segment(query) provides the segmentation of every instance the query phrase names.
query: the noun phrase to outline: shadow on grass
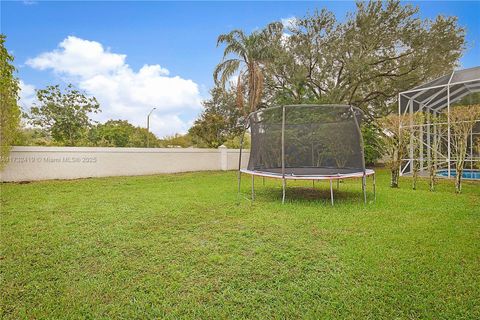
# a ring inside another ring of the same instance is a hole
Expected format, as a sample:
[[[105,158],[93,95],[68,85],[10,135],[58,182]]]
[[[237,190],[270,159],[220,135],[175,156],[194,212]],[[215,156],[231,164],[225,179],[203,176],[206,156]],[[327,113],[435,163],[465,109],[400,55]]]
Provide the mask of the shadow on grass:
[[[299,202],[303,203],[318,202],[324,203],[330,205],[331,201],[330,189],[296,186],[291,187],[287,187],[286,192],[285,202]],[[349,203],[356,203],[363,204],[363,194],[361,188],[359,190],[343,189],[342,188],[338,189],[334,188],[334,204]],[[282,188],[265,186],[264,187],[260,187],[255,190],[255,199],[263,201],[282,201]],[[373,194],[367,192],[367,198],[373,198]]]

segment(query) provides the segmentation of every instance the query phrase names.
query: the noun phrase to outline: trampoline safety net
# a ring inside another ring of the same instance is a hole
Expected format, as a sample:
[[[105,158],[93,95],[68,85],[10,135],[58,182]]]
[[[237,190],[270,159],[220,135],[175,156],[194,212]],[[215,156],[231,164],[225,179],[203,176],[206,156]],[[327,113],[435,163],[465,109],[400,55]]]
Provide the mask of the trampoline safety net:
[[[268,172],[274,174],[296,175],[300,176],[345,174],[365,171],[363,148],[360,126],[363,114],[360,109],[345,105],[291,105],[260,110],[251,114],[249,120],[252,141],[248,166],[248,170]],[[284,162],[284,172],[282,168],[282,158]]]

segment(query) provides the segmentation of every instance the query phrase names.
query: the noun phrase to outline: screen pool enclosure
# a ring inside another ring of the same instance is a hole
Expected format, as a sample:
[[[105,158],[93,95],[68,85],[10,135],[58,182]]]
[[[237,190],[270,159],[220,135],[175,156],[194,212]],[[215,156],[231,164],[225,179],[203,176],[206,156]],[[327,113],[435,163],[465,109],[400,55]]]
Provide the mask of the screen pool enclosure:
[[[410,141],[408,154],[402,161],[400,175],[413,174],[413,161],[418,161],[420,168],[420,172],[426,171],[434,160],[440,169],[445,169],[447,174],[445,176],[449,178],[454,176],[453,168],[457,159],[453,151],[455,147],[453,136],[452,127],[455,123],[451,121],[450,112],[461,99],[468,100],[471,94],[480,92],[480,66],[462,70],[455,70],[448,74],[409,90],[398,93],[398,114],[408,120],[402,126],[415,132]],[[480,140],[480,119],[475,119],[475,125],[469,135],[466,152],[465,169],[472,171],[480,162],[480,148],[475,151],[475,142]],[[425,121],[422,125],[414,122],[413,117],[416,112],[421,112],[425,114]],[[445,113],[447,119],[443,122],[436,122],[432,120],[432,115],[437,116]],[[414,151],[417,144],[419,152]],[[432,159],[433,152],[436,159]],[[438,174],[444,176],[443,171]],[[469,104],[474,104],[474,98],[473,101]]]
[[[334,197],[332,184],[334,180],[353,178],[362,178],[363,201],[367,202],[366,187],[366,179],[368,175],[373,175],[373,187],[375,193],[375,171],[365,168],[362,134],[359,128],[363,115],[361,109],[346,105],[289,105],[259,110],[250,114],[246,120],[245,131],[250,128],[251,140],[251,149],[247,168],[242,170],[241,165],[243,138],[241,143],[239,164],[238,187],[240,193],[241,173],[252,174],[252,199],[254,199],[254,180],[255,176],[281,179],[283,192],[282,197],[282,204],[285,200],[286,184],[288,180],[319,180],[325,180],[330,181],[330,193],[332,205]]]

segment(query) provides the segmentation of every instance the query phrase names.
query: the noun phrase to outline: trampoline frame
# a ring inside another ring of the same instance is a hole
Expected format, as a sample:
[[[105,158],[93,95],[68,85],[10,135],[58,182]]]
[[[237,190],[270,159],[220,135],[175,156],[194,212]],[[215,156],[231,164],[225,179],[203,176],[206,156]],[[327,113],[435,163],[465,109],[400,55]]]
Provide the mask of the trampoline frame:
[[[298,175],[285,173],[285,107],[312,107],[316,106],[320,107],[323,105],[286,105],[284,106],[274,107],[270,109],[282,108],[282,125],[281,146],[282,152],[281,156],[282,164],[282,170],[281,174],[276,174],[272,172],[257,170],[241,169],[242,153],[245,133],[248,128],[249,122],[252,115],[265,110],[261,109],[249,114],[245,120],[244,129],[240,141],[238,172],[238,196],[241,192],[241,174],[243,173],[252,175],[251,186],[251,194],[252,202],[255,198],[255,189],[254,191],[255,176],[260,176],[264,178],[271,178],[282,179],[282,205],[285,201],[286,191],[286,180],[312,180],[314,187],[315,181],[326,180],[330,180],[330,193],[332,207],[334,204],[333,180],[337,180],[337,190],[339,187],[339,181],[343,179],[358,178],[362,178],[362,188],[364,203],[367,204],[366,183],[367,176],[373,176],[373,183],[374,201],[376,201],[376,179],[374,170],[365,168],[364,151],[364,143],[358,121],[355,115],[353,106],[343,105],[327,105],[330,107],[340,107],[349,108],[354,115],[354,119],[360,139],[362,160],[362,171],[350,173],[330,175]],[[363,113],[360,109],[356,109]]]

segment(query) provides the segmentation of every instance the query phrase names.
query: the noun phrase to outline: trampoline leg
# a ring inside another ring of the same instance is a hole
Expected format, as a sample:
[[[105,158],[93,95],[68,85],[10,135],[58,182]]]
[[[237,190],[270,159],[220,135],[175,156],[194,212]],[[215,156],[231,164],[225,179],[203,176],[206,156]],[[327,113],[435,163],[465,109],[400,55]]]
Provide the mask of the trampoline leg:
[[[374,172],[373,177],[373,186],[374,198],[375,203],[376,201],[376,177]]]
[[[366,186],[366,177],[365,174],[362,178],[362,189],[364,198],[364,202],[365,204],[367,203]]]
[[[337,179],[337,190],[339,190],[339,185],[340,179]]]
[[[282,203],[283,205],[285,201],[286,187],[286,180],[284,179],[282,179],[282,187],[283,191],[282,196]]]
[[[265,177],[262,177],[263,186],[265,186]]]
[[[330,187],[331,199],[331,203],[332,207],[334,205],[334,201],[333,188],[333,184],[331,178],[330,180]]]
[[[315,188],[315,180],[312,180],[312,187]]]
[[[255,182],[254,178],[254,175],[252,175],[252,179],[251,186],[252,190],[251,191],[251,196],[253,202],[255,198],[254,184]]]

